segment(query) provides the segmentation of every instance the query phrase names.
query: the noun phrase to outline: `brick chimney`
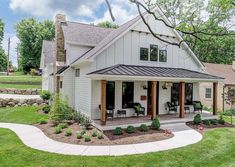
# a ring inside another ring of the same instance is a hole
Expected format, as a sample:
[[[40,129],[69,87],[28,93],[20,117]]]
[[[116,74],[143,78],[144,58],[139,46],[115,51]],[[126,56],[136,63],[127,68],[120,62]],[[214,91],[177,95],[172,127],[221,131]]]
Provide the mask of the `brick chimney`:
[[[57,14],[55,18],[55,36],[56,52],[56,60],[57,64],[61,64],[59,66],[65,63],[66,61],[66,57],[64,47],[64,37],[62,29],[62,24],[66,22],[66,16],[63,14]]]

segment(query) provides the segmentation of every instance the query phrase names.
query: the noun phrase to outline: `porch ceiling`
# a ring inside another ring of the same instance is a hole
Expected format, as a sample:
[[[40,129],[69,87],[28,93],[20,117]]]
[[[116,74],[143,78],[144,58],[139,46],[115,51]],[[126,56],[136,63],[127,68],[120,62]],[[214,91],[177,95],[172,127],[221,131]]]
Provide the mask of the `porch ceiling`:
[[[221,81],[225,78],[223,78],[205,73],[179,68],[158,67],[145,66],[125,65],[116,65],[110,67],[95,71],[88,74],[91,78],[103,78],[101,79],[109,78],[130,79],[139,80],[143,79],[156,80],[162,81],[160,80],[171,81],[175,80],[194,81],[214,81],[219,82],[217,81]]]

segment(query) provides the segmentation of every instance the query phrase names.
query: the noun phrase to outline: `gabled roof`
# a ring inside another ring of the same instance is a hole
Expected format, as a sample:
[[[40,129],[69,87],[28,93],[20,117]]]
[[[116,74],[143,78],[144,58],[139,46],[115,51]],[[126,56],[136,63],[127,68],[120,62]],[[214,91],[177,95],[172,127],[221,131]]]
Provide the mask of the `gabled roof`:
[[[82,45],[92,46],[96,46],[99,43],[109,34],[115,29],[107,28],[103,28],[93,25],[86,24],[74,22],[67,21],[62,24],[62,28],[65,40],[68,41]]]
[[[215,75],[225,78],[224,81],[225,84],[231,85],[235,85],[235,71],[233,71],[232,66],[233,65],[218,64],[208,63],[204,63],[207,72],[213,75]]]
[[[52,41],[43,40],[42,49],[42,53],[43,57],[41,57],[41,61],[44,61],[40,63],[42,64],[40,65],[44,64],[44,65],[53,63],[53,52],[55,48],[55,43],[56,42]]]
[[[186,78],[212,80],[221,80],[224,78],[213,75],[208,74],[180,68],[157,67],[145,66],[125,65],[119,65],[121,64],[117,65],[106,68],[89,73],[88,75],[92,75],[96,74],[101,75],[106,75],[133,76],[131,77],[140,76],[150,77],[177,78]]]

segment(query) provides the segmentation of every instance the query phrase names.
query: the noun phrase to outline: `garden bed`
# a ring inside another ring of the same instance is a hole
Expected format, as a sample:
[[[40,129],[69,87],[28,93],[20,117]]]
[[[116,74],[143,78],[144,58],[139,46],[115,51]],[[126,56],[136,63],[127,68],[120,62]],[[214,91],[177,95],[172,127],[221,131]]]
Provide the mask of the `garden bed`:
[[[166,134],[164,130],[160,129],[161,130],[154,130],[150,129],[146,132],[142,132],[137,129],[139,128],[135,128],[135,132],[133,133],[126,133],[124,129],[122,130],[123,134],[121,135],[114,135],[113,132],[115,132],[110,130],[108,131],[104,131],[103,134],[103,139],[98,139],[98,137],[92,137],[93,132],[101,133],[99,130],[94,127],[92,127],[88,130],[84,130],[86,131],[86,135],[90,136],[91,141],[87,142],[85,142],[84,138],[78,139],[77,138],[77,134],[83,130],[83,127],[76,123],[70,124],[67,128],[63,129],[61,133],[57,134],[55,132],[55,128],[52,123],[48,122],[50,123],[44,124],[36,124],[35,126],[42,130],[45,134],[48,137],[57,141],[74,144],[85,145],[117,145],[132,144],[150,142],[168,139],[174,136],[172,135],[174,134]],[[71,129],[72,131],[72,135],[70,136],[66,136],[65,134],[67,129]]]

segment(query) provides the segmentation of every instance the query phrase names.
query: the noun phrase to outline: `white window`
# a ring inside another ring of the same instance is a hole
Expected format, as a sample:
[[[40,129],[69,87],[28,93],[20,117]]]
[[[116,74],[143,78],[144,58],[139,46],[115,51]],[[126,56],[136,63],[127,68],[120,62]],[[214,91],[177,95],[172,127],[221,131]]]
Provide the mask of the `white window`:
[[[80,77],[80,69],[76,69],[75,73],[75,77]]]
[[[212,97],[212,89],[210,88],[205,88],[205,98],[209,98],[208,99]]]

